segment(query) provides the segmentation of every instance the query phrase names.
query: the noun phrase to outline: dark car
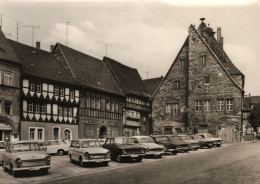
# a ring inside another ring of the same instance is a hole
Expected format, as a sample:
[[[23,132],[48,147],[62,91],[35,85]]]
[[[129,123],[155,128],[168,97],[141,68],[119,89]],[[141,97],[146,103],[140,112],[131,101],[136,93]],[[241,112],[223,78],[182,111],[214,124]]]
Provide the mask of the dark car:
[[[178,144],[178,151],[181,152],[189,152],[187,151],[191,150],[191,144],[187,142],[181,140],[183,139],[179,138],[181,137],[177,135],[167,135],[168,138],[173,142]]]
[[[200,143],[201,147],[199,148],[203,148],[206,147],[211,148],[213,146],[214,142],[214,141],[211,140],[203,137],[202,135],[192,135],[193,139],[198,140]]]
[[[138,141],[135,139],[137,138],[123,137],[118,137],[114,138],[107,138],[105,142],[102,146],[104,148],[110,150],[111,154],[111,159],[115,160],[118,162],[122,162],[125,160],[136,160],[137,162],[141,162],[143,157],[145,156],[145,153],[146,149],[138,144]]]
[[[197,140],[193,139],[190,135],[180,134],[181,135],[177,135],[181,138],[181,140],[185,142],[190,143],[191,147],[191,150],[198,150],[200,147],[200,142]]]
[[[175,155],[178,153],[178,144],[171,141],[167,136],[163,135],[153,135],[155,136],[151,136],[157,144],[164,146],[163,151],[167,153],[171,153]]]

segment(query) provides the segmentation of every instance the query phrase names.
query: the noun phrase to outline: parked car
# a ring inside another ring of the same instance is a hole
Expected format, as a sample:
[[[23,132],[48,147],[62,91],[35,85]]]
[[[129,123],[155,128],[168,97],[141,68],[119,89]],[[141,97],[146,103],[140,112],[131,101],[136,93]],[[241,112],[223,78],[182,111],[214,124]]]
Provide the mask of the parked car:
[[[166,135],[171,141],[178,144],[178,151],[181,152],[189,152],[187,151],[191,150],[191,144],[188,142],[182,141],[181,137],[177,135]]]
[[[202,135],[192,135],[192,138],[200,142],[200,148],[202,148],[206,147],[211,148],[213,146],[214,142],[214,141],[211,140],[203,137]]]
[[[213,134],[207,133],[200,133],[196,135],[201,135],[203,138],[214,141],[213,145],[217,145],[215,146],[220,147],[223,141],[221,138],[217,138],[212,135]]]
[[[111,161],[110,156],[111,154],[109,150],[102,148],[99,140],[93,139],[76,139],[78,140],[74,140],[71,142],[71,146],[69,148],[69,154],[70,162],[74,162],[75,161],[79,162],[81,166],[83,166],[87,163],[100,163],[106,166],[107,166],[110,161]]]
[[[99,140],[101,145],[103,145],[105,143],[106,139],[97,139]]]
[[[48,140],[50,141],[46,141],[44,145],[43,144],[42,149],[48,154],[57,154],[61,156],[67,153],[68,153],[68,148],[69,150],[70,143],[69,141],[61,140]]]
[[[139,144],[146,148],[145,156],[150,157],[155,157],[160,158],[165,152],[163,150],[164,146],[162,146],[158,144],[156,144],[154,140],[152,140],[154,139],[148,136],[132,136],[132,137],[137,139],[138,143]]]
[[[0,141],[0,163],[2,166],[2,153],[5,152],[6,147],[6,143],[4,141]]]
[[[157,144],[164,146],[163,151],[167,153],[171,153],[175,155],[178,153],[178,143],[173,142],[169,139],[170,138],[164,135],[154,135],[152,136],[151,136]]]
[[[200,142],[197,140],[193,139],[190,135],[186,135],[182,134],[183,135],[178,135],[182,141],[189,143],[190,143],[190,147],[191,149],[189,150],[198,150],[200,147]]]
[[[7,169],[10,170],[14,177],[16,177],[19,171],[42,171],[46,174],[48,173],[48,169],[50,169],[50,163],[51,159],[45,152],[41,150],[37,142],[35,141],[18,141],[16,142],[12,142],[7,144],[6,149],[2,156],[3,169],[6,171]]]
[[[145,148],[139,145],[137,145],[138,142],[136,138],[124,137],[118,137],[114,138],[107,138],[105,144],[102,145],[102,147],[107,149],[111,151],[111,158],[117,161],[118,162],[122,162],[125,160],[133,160],[133,159],[138,162],[141,162],[143,157],[145,156]]]

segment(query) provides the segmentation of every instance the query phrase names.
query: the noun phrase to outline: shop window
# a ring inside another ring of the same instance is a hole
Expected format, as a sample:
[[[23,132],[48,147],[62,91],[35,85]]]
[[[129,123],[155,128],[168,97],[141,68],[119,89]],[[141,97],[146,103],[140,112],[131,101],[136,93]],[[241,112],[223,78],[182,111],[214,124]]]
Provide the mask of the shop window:
[[[8,71],[4,72],[4,84],[10,86],[14,86],[14,74],[11,72],[6,72]]]
[[[5,102],[5,114],[8,115],[12,115],[12,102]]]

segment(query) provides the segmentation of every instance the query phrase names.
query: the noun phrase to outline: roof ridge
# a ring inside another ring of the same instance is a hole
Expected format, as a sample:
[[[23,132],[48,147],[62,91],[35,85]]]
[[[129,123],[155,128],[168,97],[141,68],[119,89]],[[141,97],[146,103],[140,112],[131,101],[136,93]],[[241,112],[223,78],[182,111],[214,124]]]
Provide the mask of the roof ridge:
[[[103,57],[113,61],[114,62],[115,62],[124,66],[128,68],[137,70],[138,71],[137,69],[124,64],[116,60],[106,56]]]

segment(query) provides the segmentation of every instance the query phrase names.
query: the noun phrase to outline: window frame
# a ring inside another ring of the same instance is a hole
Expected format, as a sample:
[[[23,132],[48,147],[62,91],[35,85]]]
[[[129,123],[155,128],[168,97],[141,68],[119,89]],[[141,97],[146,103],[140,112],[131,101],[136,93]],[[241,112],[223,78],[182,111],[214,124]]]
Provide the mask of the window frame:
[[[195,112],[201,112],[202,110],[202,101],[200,100],[195,100]]]
[[[226,110],[229,111],[233,111],[234,107],[234,100],[231,98],[227,99],[226,100]],[[233,103],[230,103],[231,102]]]
[[[217,99],[217,111],[224,111],[224,103],[224,99]],[[223,103],[219,103],[219,102],[223,102]],[[219,107],[220,107],[220,108],[219,109]]]
[[[202,55],[201,58],[201,65],[204,67],[206,67],[207,60],[206,59],[206,55]]]
[[[12,115],[12,110],[13,102],[7,101],[4,102],[5,115],[11,115]],[[10,108],[10,112],[11,113],[7,114],[6,108],[9,107]],[[7,106],[8,103],[10,106]]]
[[[181,81],[177,80],[175,81],[174,82],[174,90],[179,90],[180,88],[180,82]]]
[[[14,72],[8,71],[4,71],[3,74],[3,83],[8,86],[14,86]]]
[[[209,76],[204,76],[204,80],[203,81],[205,86],[207,85],[211,85],[210,84],[211,77]],[[208,83],[206,83],[206,81],[208,78]]]
[[[211,101],[209,100],[204,100],[203,104],[204,103],[203,105],[204,109],[204,111],[210,111],[211,109]]]
[[[28,127],[28,133],[29,131],[28,136],[28,140],[36,141],[40,141],[44,142],[45,140],[45,128],[43,127]],[[33,131],[34,135],[34,139],[31,139],[31,131],[29,130],[34,129],[34,133]],[[42,130],[42,139],[39,139],[39,130]]]

